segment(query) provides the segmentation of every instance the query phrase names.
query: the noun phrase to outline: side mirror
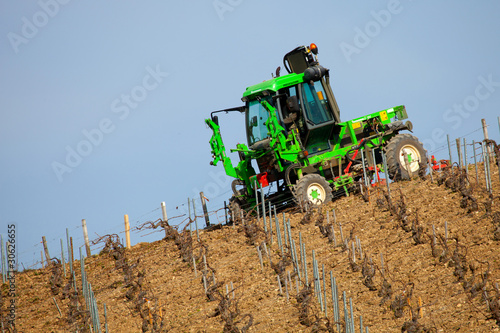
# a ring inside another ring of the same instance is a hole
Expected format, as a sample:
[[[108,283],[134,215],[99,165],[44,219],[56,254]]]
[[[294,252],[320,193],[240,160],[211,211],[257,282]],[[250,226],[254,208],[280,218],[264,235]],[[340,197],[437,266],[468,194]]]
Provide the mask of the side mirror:
[[[212,117],[213,122],[217,125],[219,125],[218,116],[213,116],[213,119]]]
[[[287,106],[290,112],[299,112],[300,110],[300,109],[297,96],[290,96],[286,101]]]

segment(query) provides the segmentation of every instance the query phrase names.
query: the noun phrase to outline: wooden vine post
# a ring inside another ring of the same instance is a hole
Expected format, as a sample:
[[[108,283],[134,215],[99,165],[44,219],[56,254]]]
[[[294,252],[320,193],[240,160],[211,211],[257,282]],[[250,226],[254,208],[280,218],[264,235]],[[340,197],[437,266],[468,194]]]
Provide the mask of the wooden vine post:
[[[126,248],[129,249],[131,248],[130,235],[130,229],[129,218],[127,214],[125,214],[124,217],[125,228],[126,240]]]
[[[200,192],[200,197],[204,214],[205,222],[206,222],[206,226],[208,227],[210,226],[210,222],[207,208],[206,203],[206,197],[205,197],[203,192]]]
[[[90,257],[91,255],[91,253],[89,241],[87,228],[86,221],[85,219],[82,219],[82,226],[84,237],[85,245],[86,249],[87,257]]]
[[[164,223],[165,236],[168,237],[168,232],[166,227],[168,226],[168,219],[165,202],[162,202],[161,204],[162,216],[162,220]]]
[[[42,236],[42,240],[45,256],[46,262],[48,266],[50,262],[50,256],[45,236]]]

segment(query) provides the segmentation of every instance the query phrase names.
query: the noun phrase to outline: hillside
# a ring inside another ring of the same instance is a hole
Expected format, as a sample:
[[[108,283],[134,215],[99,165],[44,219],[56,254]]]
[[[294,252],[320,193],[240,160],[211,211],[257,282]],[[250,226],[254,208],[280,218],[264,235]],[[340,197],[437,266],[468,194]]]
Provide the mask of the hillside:
[[[493,167],[493,197],[484,190],[484,177],[477,185],[474,177],[470,177],[470,184],[456,172],[434,175],[434,183],[429,177],[391,184],[392,207],[384,195],[385,187],[371,189],[368,195],[351,195],[305,213],[296,208],[285,212],[286,219],[290,219],[290,228],[300,266],[300,240],[305,246],[309,281],[313,280],[313,251],[318,264],[321,288],[326,287],[326,318],[312,286],[310,290],[300,283],[299,293],[289,250],[285,247],[282,257],[274,222],[272,240],[267,236],[267,255],[262,244],[266,239],[262,221],[248,220],[233,226],[201,231],[199,242],[187,232],[170,229],[170,238],[152,243],[141,243],[126,251],[110,237],[105,252],[85,259],[85,269],[97,301],[103,332],[105,319],[102,305],[106,303],[109,332],[338,332],[333,317],[330,271],[335,278],[339,295],[341,332],[345,332],[342,292],[346,293],[347,308],[352,298],[356,333],[360,330],[359,316],[370,332],[500,332],[499,290],[500,274],[500,188],[498,168]],[[23,271],[17,275],[17,329],[21,332],[88,332],[90,323],[82,293],[80,262],[75,261],[77,295],[69,275],[64,278],[60,265],[56,263],[44,269]],[[282,214],[278,213],[279,223],[284,247]],[[262,249],[263,269],[260,264],[257,245]],[[207,268],[204,281],[203,254],[206,258]],[[1,307],[4,316],[7,306],[4,301]],[[356,262],[352,261],[354,244]],[[54,299],[62,311],[59,315]],[[292,285],[287,284],[289,271]],[[304,283],[304,271],[301,266],[301,276]],[[278,284],[278,278],[282,283],[282,293]],[[196,262],[196,272],[193,266],[193,256]],[[361,254],[356,239],[361,243]],[[326,278],[323,282],[323,264]]]

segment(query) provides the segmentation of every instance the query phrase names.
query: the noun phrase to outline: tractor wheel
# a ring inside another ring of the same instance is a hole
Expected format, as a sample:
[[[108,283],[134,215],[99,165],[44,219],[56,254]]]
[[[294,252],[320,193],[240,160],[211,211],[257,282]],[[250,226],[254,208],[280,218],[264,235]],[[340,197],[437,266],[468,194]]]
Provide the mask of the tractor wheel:
[[[399,134],[390,139],[384,150],[387,158],[387,165],[389,177],[394,181],[405,179],[409,179],[420,174],[425,171],[427,163],[426,162],[426,154],[422,143],[414,135],[404,133],[406,134]]]
[[[239,200],[236,197],[232,196],[229,201],[229,207],[230,221],[234,224],[240,223],[241,221],[241,208]]]
[[[332,194],[332,190],[329,184],[324,177],[318,174],[307,174],[298,180],[295,188],[296,196],[300,204],[309,202],[315,205],[319,205],[330,202],[333,198]]]

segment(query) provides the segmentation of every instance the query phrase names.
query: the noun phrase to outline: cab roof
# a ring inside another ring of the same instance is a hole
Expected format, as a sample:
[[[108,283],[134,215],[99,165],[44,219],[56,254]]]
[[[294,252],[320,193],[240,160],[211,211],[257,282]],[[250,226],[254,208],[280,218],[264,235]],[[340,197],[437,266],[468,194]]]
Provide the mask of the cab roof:
[[[264,91],[272,92],[276,92],[281,89],[298,84],[303,82],[303,78],[304,74],[302,73],[300,74],[292,73],[278,77],[247,87],[246,90],[243,94],[243,98],[251,99],[255,96],[262,95]]]

